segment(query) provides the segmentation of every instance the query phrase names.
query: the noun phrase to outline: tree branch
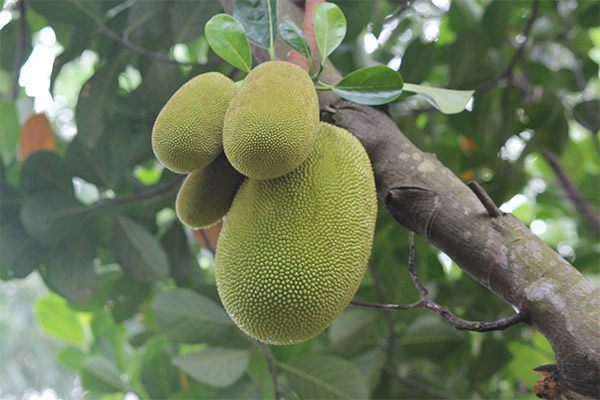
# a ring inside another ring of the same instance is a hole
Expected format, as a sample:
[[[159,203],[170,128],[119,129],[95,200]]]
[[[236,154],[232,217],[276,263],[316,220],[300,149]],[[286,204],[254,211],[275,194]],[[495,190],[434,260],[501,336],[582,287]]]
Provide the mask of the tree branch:
[[[269,350],[269,349],[265,343],[258,341],[256,341],[264,356],[269,370],[271,374],[275,395],[275,399],[278,400],[282,399],[283,397],[279,383],[277,370],[272,355]]]
[[[509,62],[500,74],[494,78],[476,87],[474,92],[479,93],[484,92],[493,88],[500,81],[509,77],[512,73],[512,71],[523,54],[525,47],[529,38],[533,23],[537,17],[539,6],[539,0],[533,0],[531,13],[526,25],[523,35],[525,39],[516,50]]]
[[[96,210],[104,208],[120,206],[120,205],[131,202],[144,200],[164,194],[176,189],[186,176],[183,175],[178,177],[172,181],[154,189],[149,191],[126,197],[122,197],[111,199],[103,199],[94,203],[89,207],[93,210]]]
[[[138,45],[127,38],[120,35],[103,24],[98,23],[98,26],[101,32],[112,38],[114,40],[130,50],[143,56],[157,60],[161,62],[185,66],[207,66],[216,65],[222,62],[221,59],[210,60],[204,63],[198,62],[181,62],[171,58],[166,55],[154,52]]]
[[[17,97],[19,85],[20,72],[23,61],[24,53],[25,49],[26,23],[26,7],[25,0],[18,0],[17,7],[20,13],[19,22],[19,32],[17,42],[17,50],[14,62],[14,73],[12,82],[11,87],[11,94],[10,98],[14,101]]]
[[[473,192],[477,197],[485,208],[489,215],[494,218],[503,216],[506,214],[500,210],[493,201],[485,190],[480,186],[478,182],[474,181],[470,181],[467,185]]]
[[[591,208],[581,193],[571,181],[562,167],[557,156],[552,152],[548,150],[543,150],[542,153],[555,173],[560,185],[570,198],[577,209],[596,233],[596,237],[600,237],[600,219],[595,211],[591,209]]]

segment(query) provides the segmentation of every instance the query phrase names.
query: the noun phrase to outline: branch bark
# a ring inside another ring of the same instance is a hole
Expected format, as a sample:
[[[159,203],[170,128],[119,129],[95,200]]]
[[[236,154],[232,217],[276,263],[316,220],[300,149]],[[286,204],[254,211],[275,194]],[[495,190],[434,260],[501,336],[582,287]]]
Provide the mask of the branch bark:
[[[549,340],[555,353],[560,385],[566,390],[571,390],[585,396],[597,397],[600,392],[600,290],[512,215],[508,214],[492,218],[474,193],[433,155],[425,153],[414,146],[400,131],[392,119],[381,111],[342,100],[332,92],[319,92],[322,118],[350,131],[360,140],[370,156],[374,171],[378,196],[392,216],[405,227],[423,237],[450,256],[467,274],[519,311],[526,311],[530,317],[530,323]],[[278,10],[279,20],[290,19],[300,25],[302,21],[302,12],[288,0],[280,0]],[[334,84],[342,78],[328,61],[320,78],[325,83]],[[277,59],[286,59],[290,48],[279,40],[276,46]],[[260,49],[254,49],[254,54],[259,63],[268,60],[268,53]],[[233,0],[220,0],[228,13],[233,9]]]

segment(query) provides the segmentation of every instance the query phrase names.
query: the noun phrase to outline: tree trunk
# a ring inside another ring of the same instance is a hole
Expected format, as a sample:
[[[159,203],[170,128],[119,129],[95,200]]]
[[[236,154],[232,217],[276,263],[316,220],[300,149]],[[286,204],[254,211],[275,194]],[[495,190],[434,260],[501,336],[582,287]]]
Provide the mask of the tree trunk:
[[[399,223],[423,237],[451,257],[463,271],[511,305],[515,310],[528,312],[531,325],[546,337],[554,350],[557,362],[558,376],[557,381],[564,396],[569,397],[568,391],[595,398],[600,397],[600,290],[511,214],[494,217],[490,216],[474,193],[433,155],[420,151],[402,134],[392,119],[381,111],[342,100],[332,92],[320,92],[322,118],[352,132],[362,143],[369,155],[374,169],[378,195],[388,211]],[[279,20],[291,19],[300,26],[302,22],[302,12],[288,0],[280,0],[278,10]],[[342,78],[329,62],[319,79],[332,85]],[[290,47],[278,39],[276,46],[277,59],[286,59]],[[268,52],[254,47],[254,54],[259,63],[268,60]],[[220,0],[227,12],[232,13],[232,0]]]

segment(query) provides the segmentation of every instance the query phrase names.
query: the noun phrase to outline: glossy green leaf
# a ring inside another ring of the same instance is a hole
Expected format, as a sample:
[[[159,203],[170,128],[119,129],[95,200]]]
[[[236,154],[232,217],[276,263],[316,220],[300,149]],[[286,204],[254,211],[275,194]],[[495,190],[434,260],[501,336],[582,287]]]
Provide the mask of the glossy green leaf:
[[[346,360],[332,356],[314,355],[309,357],[278,364],[285,373],[294,391],[300,399],[363,399],[368,397],[369,392],[366,380],[356,366]]]
[[[309,65],[312,58],[312,53],[310,45],[308,41],[302,31],[292,20],[287,20],[283,21],[279,24],[279,32],[282,39],[287,43],[295,50],[301,54],[309,60]]]
[[[590,101],[586,101],[578,104],[574,107],[573,112],[575,119],[583,126],[588,129],[593,133],[597,133],[600,129],[600,101],[596,100],[592,100]]]
[[[70,301],[81,303],[86,301],[92,296],[98,285],[98,277],[94,269],[94,260],[96,252],[96,248],[91,236],[82,232],[82,234],[78,235],[70,240],[60,244],[53,249],[49,260],[40,270],[46,284],[53,290]]]
[[[115,224],[113,230],[113,248],[117,260],[127,275],[141,282],[149,282],[166,277],[169,270],[168,259],[163,249],[153,235],[142,226],[130,218],[118,216],[115,220]]]
[[[0,101],[0,121],[2,121],[2,129],[0,129],[0,148],[2,157],[6,160],[10,160],[14,155],[19,139],[19,132],[20,126],[16,107],[14,102],[9,100]]]
[[[1,237],[0,247],[1,251],[2,265],[9,277],[20,278],[24,278],[39,266],[47,254],[47,248],[38,242],[26,232],[19,220],[17,220],[7,225],[3,226],[0,233]]]
[[[88,357],[84,360],[81,375],[82,383],[84,388],[93,392],[108,393],[112,393],[122,391],[126,391],[130,389],[121,379],[121,373],[114,364],[106,357],[98,355],[93,355]]]
[[[205,35],[208,43],[215,53],[232,65],[241,70],[247,72],[251,71],[252,59],[252,55],[249,43],[242,24],[232,17],[226,14],[218,14],[211,18],[207,23],[205,27]]]
[[[37,240],[46,245],[52,245],[73,238],[80,233],[84,220],[83,216],[89,209],[78,201],[72,196],[63,192],[51,191],[45,191],[26,198],[25,202],[20,212],[20,218],[27,232]]]
[[[452,90],[432,87],[406,83],[404,86],[404,91],[422,94],[426,96],[430,102],[444,114],[455,114],[463,111],[474,93],[474,90]]]
[[[351,73],[346,76],[338,83],[332,87],[333,91],[345,99],[361,104],[372,105],[378,105],[387,103],[392,101],[401,94],[403,86],[403,80],[399,73],[388,67],[383,65],[362,68]]]
[[[249,362],[249,350],[244,349],[211,348],[204,351],[176,356],[173,360],[173,364],[180,368],[185,372],[199,381],[212,386],[219,387],[225,387],[229,386],[242,376]]]
[[[73,190],[72,175],[66,162],[58,156],[55,152],[43,151],[36,151],[28,157],[23,165],[21,173],[21,186],[25,192],[32,194],[42,191],[54,190],[64,192],[69,194],[73,194]]]
[[[234,325],[222,307],[209,299],[188,289],[176,289],[158,295],[152,303],[151,308],[160,330],[172,340],[177,342],[194,343],[215,339],[225,335]]]
[[[277,0],[234,0],[234,11],[233,16],[243,25],[248,39],[253,43],[263,48],[270,48],[277,33]]]
[[[85,344],[85,337],[83,329],[75,313],[67,304],[64,298],[51,293],[37,301],[35,305],[35,312],[37,321],[44,331],[51,336],[59,340],[77,344]]]
[[[316,42],[322,58],[321,64],[323,65],[326,59],[342,42],[346,33],[346,20],[344,15],[340,8],[333,3],[324,2],[317,5],[314,9],[313,18]]]
[[[419,39],[417,39],[412,41],[406,49],[402,57],[402,61],[400,67],[399,72],[404,80],[410,82],[421,82],[428,77],[435,63],[434,59],[436,51],[436,44],[432,42],[430,43],[424,43]]]

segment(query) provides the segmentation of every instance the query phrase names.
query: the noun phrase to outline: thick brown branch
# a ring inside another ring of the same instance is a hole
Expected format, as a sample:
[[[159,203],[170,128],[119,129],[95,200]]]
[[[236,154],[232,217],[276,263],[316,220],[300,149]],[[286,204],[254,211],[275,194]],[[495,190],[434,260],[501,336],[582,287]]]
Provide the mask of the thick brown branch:
[[[557,156],[552,152],[548,150],[544,150],[542,153],[554,171],[560,185],[570,198],[577,209],[594,230],[600,238],[600,219],[597,214],[589,205],[581,193],[571,181],[562,167]]]

